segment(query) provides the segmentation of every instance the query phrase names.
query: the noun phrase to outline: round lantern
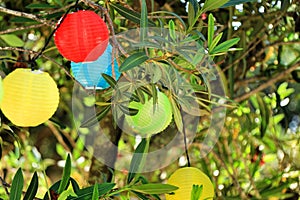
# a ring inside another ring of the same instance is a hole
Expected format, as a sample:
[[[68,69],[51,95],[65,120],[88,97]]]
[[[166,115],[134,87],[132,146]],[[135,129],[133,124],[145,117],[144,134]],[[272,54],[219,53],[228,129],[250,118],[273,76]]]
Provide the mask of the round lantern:
[[[49,119],[53,115],[56,110],[58,106],[59,100],[59,92],[57,86],[55,82],[48,73],[37,70],[31,72],[31,69],[26,69],[20,68],[15,70],[5,77],[3,81],[3,87],[5,92],[3,97],[2,108],[3,114],[13,123],[18,126],[26,127],[35,126],[41,124]]]
[[[200,200],[210,199],[212,200],[214,196],[214,190],[213,185],[208,176],[198,169],[193,167],[184,167],[186,168],[181,168],[175,171],[170,177],[167,182],[167,183],[178,187],[180,188],[176,190],[175,189],[174,194],[166,194],[166,200],[174,200],[191,199],[191,194],[193,185],[196,185],[203,186],[202,193],[199,199]]]
[[[92,62],[85,62],[79,63],[71,62],[71,68],[73,75],[85,88],[90,89],[88,88],[104,89],[109,87],[109,85],[102,76],[101,74],[104,73],[108,75],[112,76],[112,46],[109,44],[104,52],[96,61]],[[114,67],[116,79],[120,78],[120,73],[118,70],[118,64],[115,58],[114,61]]]
[[[1,107],[3,96],[3,88],[2,79],[0,75],[0,105]]]
[[[125,121],[131,130],[138,134],[142,136],[148,136],[159,133],[165,129],[170,123],[172,119],[172,107],[170,102],[167,96],[163,92],[158,92],[157,95],[158,99],[156,104],[153,104],[153,98],[148,99],[146,94],[146,102],[143,104],[140,102],[131,101],[128,108],[138,109],[138,113],[132,116],[128,115],[125,116]]]
[[[66,58],[74,62],[95,61],[105,50],[108,44],[109,34],[107,27],[105,23],[102,18],[92,11],[87,11],[81,10],[76,12],[68,14],[59,26],[55,33],[54,37],[54,41],[60,53]],[[94,52],[91,54],[92,50]]]

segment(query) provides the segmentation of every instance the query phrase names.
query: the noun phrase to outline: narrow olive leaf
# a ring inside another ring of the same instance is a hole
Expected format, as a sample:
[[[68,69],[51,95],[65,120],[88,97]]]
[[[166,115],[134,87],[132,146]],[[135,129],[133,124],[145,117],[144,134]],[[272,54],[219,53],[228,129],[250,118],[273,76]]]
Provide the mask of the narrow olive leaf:
[[[170,20],[169,23],[169,34],[172,40],[175,41],[176,39],[176,37],[175,24],[173,20]]]
[[[66,199],[69,200],[91,200],[94,190],[94,186],[92,186],[85,188],[81,189],[76,193],[77,195],[77,197],[70,197]],[[116,185],[113,183],[103,183],[101,184],[97,184],[98,190],[98,196],[101,196],[105,194],[111,190]]]
[[[224,5],[224,4],[228,2],[228,0],[206,0],[202,8],[202,12],[204,12],[212,10],[219,8]]]
[[[78,184],[75,179],[74,180],[71,176],[70,179],[70,181],[74,192],[77,193],[80,189]]]
[[[10,192],[9,199],[10,200],[19,200],[21,199],[22,191],[24,183],[24,180],[21,168],[19,168],[16,173],[13,179]]]
[[[32,3],[28,5],[24,8],[33,9],[43,9],[56,8],[56,6],[47,4],[45,3],[41,3],[35,4],[37,3]]]
[[[167,11],[158,11],[150,13],[153,14],[162,14],[171,15],[175,17],[180,21],[182,26],[184,27],[184,30],[186,30],[186,25],[182,18],[180,16],[173,12]]]
[[[132,101],[139,102],[140,102],[140,100],[138,96],[136,94],[129,92],[127,92],[127,91],[122,94],[127,97]]]
[[[260,133],[261,138],[263,138],[265,134],[269,124],[270,118],[270,110],[268,109],[268,105],[267,105],[259,94],[256,95],[256,96],[259,107],[261,118]]]
[[[146,98],[145,100],[145,95],[142,89],[143,88],[137,88],[135,91],[135,92],[140,100],[141,103],[144,104],[145,104]]]
[[[158,194],[169,193],[174,191],[178,189],[179,188],[173,185],[168,184],[164,184],[156,183],[158,184],[150,183],[149,184],[135,185],[134,185],[131,187],[130,188],[131,190],[145,194]]]
[[[0,160],[1,162],[2,155],[3,141],[0,135]]]
[[[209,50],[212,43],[214,35],[214,18],[212,14],[210,12],[208,19],[208,41],[207,39],[208,45]]]
[[[122,16],[129,20],[138,24],[140,24],[141,14],[139,13],[124,7],[122,5],[114,3],[113,3],[108,4],[114,9]],[[149,20],[148,19],[149,26],[156,26],[156,25],[153,21]]]
[[[68,186],[71,172],[71,161],[70,154],[68,154],[65,165],[63,172],[62,178],[58,189],[58,194],[61,194],[67,187]]]
[[[127,107],[121,104],[118,104],[118,108],[120,108],[120,109],[125,115],[129,115],[132,116],[137,114],[139,110]]]
[[[140,27],[140,40],[141,42],[145,41],[146,37],[147,37],[148,27],[148,16],[146,0],[142,0],[141,6],[141,10]]]
[[[27,190],[23,199],[26,200],[33,200],[35,198],[38,188],[38,177],[36,172],[34,172],[34,174],[29,185]]]
[[[148,140],[145,138],[143,138],[141,142],[138,145],[135,151],[134,152],[133,156],[131,160],[129,172],[127,180],[128,185],[134,178],[138,173],[140,166],[141,165],[146,154],[147,151],[148,153],[149,144]]]
[[[122,72],[126,71],[135,67],[143,63],[147,60],[149,59],[145,52],[139,52],[135,53],[126,58],[119,68],[119,71]]]
[[[197,1],[195,0],[189,0],[188,11],[188,22],[189,26],[193,26],[193,23],[195,19],[198,14],[199,10],[199,5]]]
[[[249,2],[254,2],[258,0],[230,0],[222,6],[220,7],[223,8],[231,6],[234,6],[240,4],[246,3]],[[283,2],[285,2],[284,0]],[[288,2],[287,0],[286,2]]]
[[[139,199],[144,200],[149,200],[149,198],[143,194],[135,191],[132,191]]]
[[[57,200],[65,200],[69,197],[71,196],[76,197],[77,197],[76,193],[74,191],[68,190],[66,190],[62,192],[59,196]]]
[[[215,54],[223,52],[225,52],[231,47],[239,42],[240,38],[233,38],[231,39],[226,41],[216,46],[211,53],[211,54]]]
[[[93,190],[92,199],[90,200],[99,200],[99,193],[98,188],[98,184],[95,184]]]
[[[155,84],[151,84],[152,93],[153,103],[153,114],[155,112],[156,106],[158,102],[157,103],[158,100],[157,89]]]
[[[23,40],[20,39],[20,38],[13,34],[2,34],[1,36],[0,34],[0,38],[6,43],[10,46],[15,47],[21,47],[25,45],[23,44],[25,44]]]
[[[191,200],[199,200],[202,194],[203,189],[203,185],[193,185],[192,187],[191,196]]]
[[[109,106],[104,107],[102,110],[97,113],[96,112],[96,116],[94,116],[83,122],[80,126],[80,128],[83,128],[92,126],[99,122],[109,111],[111,107],[111,105],[107,105]]]
[[[223,33],[221,33],[217,35],[213,40],[209,48],[209,52],[212,52],[216,46],[219,42],[223,35]]]
[[[112,77],[104,73],[101,74],[102,76],[109,85],[113,88],[115,88],[116,84],[116,80]]]
[[[172,111],[174,116],[174,120],[177,127],[180,132],[183,132],[183,125],[181,113],[178,107],[176,102],[173,98],[169,98],[172,106]]]

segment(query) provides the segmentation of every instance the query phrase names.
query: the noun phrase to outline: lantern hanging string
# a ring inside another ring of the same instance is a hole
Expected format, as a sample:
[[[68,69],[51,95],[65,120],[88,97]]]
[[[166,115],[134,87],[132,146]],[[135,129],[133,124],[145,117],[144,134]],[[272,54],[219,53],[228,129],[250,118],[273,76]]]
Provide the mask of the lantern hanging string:
[[[65,13],[60,21],[57,25],[56,27],[51,33],[45,43],[43,47],[38,54],[36,54],[32,59],[31,58],[29,62],[31,63],[35,63],[35,60],[39,58],[45,50],[49,43],[50,43],[51,39],[55,33],[56,31],[60,26],[67,16],[67,15],[71,10],[71,9],[75,8],[77,12],[78,8],[79,0],[77,0],[74,6],[69,7],[68,9]]]
[[[187,160],[188,167],[190,167],[191,166],[190,161],[189,155],[188,152],[187,141],[187,137],[185,127],[184,121],[182,118],[183,127],[183,131],[182,129],[184,140],[184,144],[185,152]]]

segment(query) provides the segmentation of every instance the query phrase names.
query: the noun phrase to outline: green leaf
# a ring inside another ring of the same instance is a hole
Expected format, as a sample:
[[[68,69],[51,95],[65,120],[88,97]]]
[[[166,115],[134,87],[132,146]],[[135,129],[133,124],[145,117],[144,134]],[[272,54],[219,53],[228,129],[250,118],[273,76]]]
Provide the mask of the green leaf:
[[[270,118],[270,109],[269,111],[268,106],[264,101],[259,94],[256,94],[256,96],[258,104],[261,117],[261,121],[260,130],[261,138],[263,138],[265,134],[269,124]]]
[[[140,27],[140,40],[141,42],[145,41],[146,36],[147,38],[148,24],[148,18],[147,5],[145,0],[142,0],[141,6],[141,10]]]
[[[148,151],[149,147],[149,143],[150,139],[144,138],[143,138],[141,142],[139,144],[134,152],[133,156],[131,160],[129,172],[127,180],[128,185],[136,176],[138,172],[139,173],[142,167],[143,167],[143,163],[145,159],[145,156]]]
[[[138,52],[136,53],[135,53],[131,55],[127,58],[124,61],[119,68],[119,71],[122,72],[126,71],[135,67],[143,63],[147,60],[148,60],[148,57],[145,52]]]
[[[13,179],[10,192],[9,199],[10,200],[19,200],[21,199],[22,191],[24,183],[24,180],[23,175],[21,169],[22,168],[19,168],[16,173]]]
[[[206,0],[203,6],[201,11],[204,12],[205,12],[219,8],[224,5],[224,4],[228,2],[228,0]]]
[[[175,24],[173,20],[170,20],[169,23],[169,33],[172,40],[175,41],[176,39],[176,37]]]
[[[80,126],[80,128],[83,128],[92,126],[99,122],[102,118],[106,116],[106,115],[109,111],[111,107],[111,105],[107,105],[109,106],[104,107],[102,110],[97,113],[96,112],[96,116],[94,116],[83,122]]]
[[[208,19],[208,41],[207,39],[208,43],[208,47],[210,47],[212,43],[214,35],[214,18],[212,14],[210,12]]]
[[[72,185],[73,190],[76,194],[78,190],[79,192],[80,189],[78,183],[77,183],[75,179],[74,181],[74,179],[70,177],[70,181]]]
[[[68,154],[65,165],[63,172],[63,175],[59,186],[58,193],[59,194],[61,194],[67,187],[68,186],[71,172],[71,163],[70,154]]]
[[[193,185],[191,193],[191,200],[199,200],[202,194],[203,189],[203,185]]]
[[[182,134],[183,131],[183,125],[181,113],[178,107],[176,102],[173,98],[169,98],[172,106],[172,111],[174,116],[174,120],[176,125],[178,129]]]
[[[211,53],[211,54],[215,54],[223,52],[225,52],[231,47],[239,42],[240,38],[233,38],[231,39],[226,41],[222,43],[215,47]]]
[[[188,22],[189,26],[192,26],[193,24],[193,22],[198,14],[199,10],[199,5],[197,1],[195,0],[189,0],[188,11]]]
[[[27,190],[23,199],[26,200],[32,200],[34,199],[38,189],[38,177],[36,172],[34,172],[34,174],[29,185]]]
[[[75,191],[67,190],[65,191],[63,191],[59,196],[57,200],[65,200],[70,196],[77,197],[76,193],[73,192]]]
[[[24,8],[33,9],[43,9],[56,8],[56,6],[47,4],[45,3],[37,3],[39,4],[35,3],[32,3],[28,5]]]
[[[140,24],[141,14],[127,8],[126,8],[119,4],[113,3],[108,4],[113,8],[122,16],[129,20],[138,24]],[[156,26],[156,25],[153,21],[149,20],[148,19],[149,26]]]
[[[234,6],[240,4],[242,4],[248,2],[254,2],[258,0],[230,0],[222,6],[220,7],[223,8],[231,6]]]
[[[101,74],[102,76],[109,85],[113,88],[115,88],[116,84],[116,80],[112,77],[104,73]]]
[[[213,40],[210,46],[209,45],[209,50],[211,53],[219,42],[222,37],[223,33],[221,33],[217,35]]]
[[[92,186],[85,188],[81,189],[76,193],[77,195],[77,197],[70,197],[66,199],[68,200],[91,200],[91,199],[93,195],[94,190],[94,186]],[[97,184],[98,190],[98,196],[101,196],[105,194],[111,190],[116,185],[113,183],[103,183],[101,184]]]
[[[137,109],[135,109],[127,107],[121,104],[118,105],[118,106],[122,112],[126,115],[130,115],[131,116],[135,115],[140,111]]]
[[[99,198],[98,184],[95,184],[93,189],[92,200],[98,200]]]
[[[10,21],[9,19],[10,22],[19,23],[33,22],[36,23],[36,21],[35,20],[23,17],[13,17]]]
[[[174,191],[178,189],[179,188],[173,185],[168,184],[164,184],[156,183],[158,184],[150,183],[149,184],[135,185],[134,185],[130,188],[131,190],[145,194],[158,194],[169,193]]]
[[[13,34],[2,34],[1,36],[0,34],[0,38],[10,46],[15,47],[20,47],[24,46],[25,43],[20,38]]]

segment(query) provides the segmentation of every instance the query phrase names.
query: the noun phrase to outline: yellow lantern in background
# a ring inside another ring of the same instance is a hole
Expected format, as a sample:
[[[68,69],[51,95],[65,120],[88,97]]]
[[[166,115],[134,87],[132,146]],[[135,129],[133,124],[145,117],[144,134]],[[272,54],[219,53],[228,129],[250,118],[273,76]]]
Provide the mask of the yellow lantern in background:
[[[167,182],[167,183],[178,187],[180,188],[176,190],[175,189],[174,194],[166,194],[166,200],[184,200],[182,199],[190,200],[191,198],[191,194],[193,186],[193,185],[197,185],[201,186],[202,184],[203,188],[202,193],[199,199],[199,200],[203,200],[207,199],[208,200],[213,199],[214,195],[214,190],[213,185],[208,176],[202,172],[202,171],[197,168],[191,167],[184,167],[186,168],[181,168],[175,171],[170,177]]]
[[[26,127],[30,127],[39,125],[48,120],[55,112],[58,106],[59,100],[59,92],[56,83],[48,73],[38,70],[24,69],[20,68],[15,70],[5,77],[3,81],[3,85],[4,93],[2,105],[1,109],[2,109],[4,115],[13,123],[18,126]]]
[[[3,97],[3,88],[2,79],[0,75],[0,108],[1,106],[1,105]]]

